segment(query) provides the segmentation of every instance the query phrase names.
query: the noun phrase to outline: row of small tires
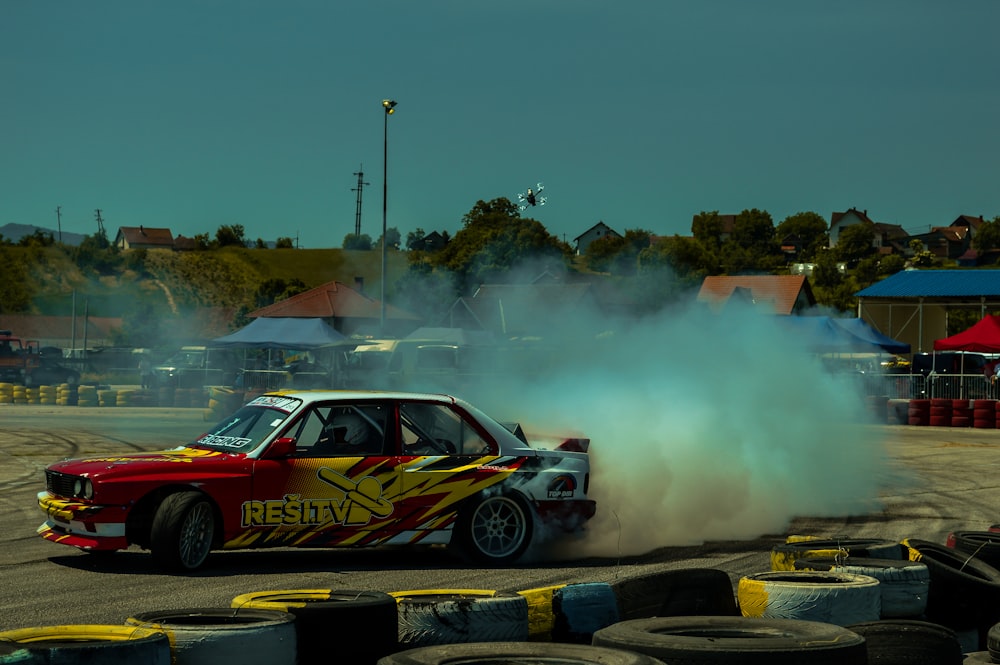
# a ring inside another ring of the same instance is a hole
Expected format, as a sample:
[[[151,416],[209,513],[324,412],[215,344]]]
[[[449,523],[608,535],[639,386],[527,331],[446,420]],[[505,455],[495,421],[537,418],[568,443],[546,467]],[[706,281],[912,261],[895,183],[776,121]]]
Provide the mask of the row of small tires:
[[[0,384],[0,404],[43,404],[88,407],[141,407],[216,408],[221,402],[202,388],[181,389],[167,388],[155,390],[129,389],[102,389],[91,385],[71,386],[67,384],[56,386],[41,386],[33,388],[12,384]],[[229,413],[239,406],[228,398],[224,403]],[[237,394],[242,399],[242,393]]]
[[[983,551],[1000,546],[999,534],[992,532],[953,532],[945,545],[910,538],[901,542],[857,539],[792,538],[771,550],[771,571],[742,577],[735,591],[727,572],[709,568],[678,569],[605,583],[567,584],[515,592],[472,590],[427,590],[390,593],[361,590],[301,590],[256,592],[234,597],[230,608],[150,612],[127,618],[126,627],[76,626],[25,629],[0,634],[0,663],[15,662],[165,662],[168,657],[179,665],[222,662],[238,649],[242,665],[341,662],[399,665],[406,663],[489,662],[636,663],[660,662],[635,658],[638,653],[668,663],[876,663],[888,665],[994,662],[1000,654],[1000,572],[960,547]],[[75,660],[72,655],[105,650],[108,658]],[[160,634],[168,636],[165,656]],[[150,654],[135,653],[142,645]]]
[[[908,402],[906,424],[918,426],[967,427],[994,429],[1000,425],[1000,410],[998,410],[998,399],[962,399],[930,398],[928,399],[913,399]]]

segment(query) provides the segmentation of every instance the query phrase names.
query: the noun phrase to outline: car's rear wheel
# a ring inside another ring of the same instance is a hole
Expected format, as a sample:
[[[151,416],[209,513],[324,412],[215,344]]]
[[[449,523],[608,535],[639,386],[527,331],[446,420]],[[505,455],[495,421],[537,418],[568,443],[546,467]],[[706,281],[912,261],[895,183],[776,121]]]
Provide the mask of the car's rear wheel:
[[[203,565],[211,550],[215,527],[215,515],[212,505],[204,495],[198,492],[190,491],[170,495],[159,505],[153,520],[151,531],[150,547],[154,558],[160,565],[173,570],[194,570]]]
[[[466,554],[479,563],[492,564],[500,564],[512,562],[520,557],[528,547],[532,538],[533,526],[531,510],[521,498],[512,494],[499,494],[483,497],[461,514],[457,525],[459,541]]]

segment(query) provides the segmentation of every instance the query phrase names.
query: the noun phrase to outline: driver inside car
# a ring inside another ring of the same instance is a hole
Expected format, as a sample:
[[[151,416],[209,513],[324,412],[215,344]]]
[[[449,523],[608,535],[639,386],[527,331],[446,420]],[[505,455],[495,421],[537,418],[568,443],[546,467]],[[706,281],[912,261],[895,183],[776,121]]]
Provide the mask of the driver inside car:
[[[366,447],[370,434],[370,426],[359,416],[353,413],[335,414],[324,428],[314,448],[318,453],[337,455],[361,455],[366,453]]]

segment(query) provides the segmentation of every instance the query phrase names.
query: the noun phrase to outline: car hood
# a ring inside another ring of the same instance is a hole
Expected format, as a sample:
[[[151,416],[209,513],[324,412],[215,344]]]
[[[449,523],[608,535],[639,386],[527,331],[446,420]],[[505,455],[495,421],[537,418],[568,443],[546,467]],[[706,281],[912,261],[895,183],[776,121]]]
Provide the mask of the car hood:
[[[170,473],[190,473],[195,469],[202,470],[228,460],[246,457],[242,454],[183,447],[169,450],[64,460],[50,465],[47,470],[64,474],[96,478],[123,475],[130,475]]]

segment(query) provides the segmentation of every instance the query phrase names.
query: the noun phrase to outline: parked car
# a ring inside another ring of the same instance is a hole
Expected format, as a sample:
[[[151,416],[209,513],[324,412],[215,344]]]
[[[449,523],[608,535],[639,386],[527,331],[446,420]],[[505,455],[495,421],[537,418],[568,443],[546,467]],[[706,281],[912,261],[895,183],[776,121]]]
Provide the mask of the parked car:
[[[596,503],[589,498],[589,440],[574,437],[532,445],[521,427],[503,425],[461,399],[445,395],[334,391],[284,391],[258,396],[187,445],[163,451],[61,461],[45,469],[46,490],[38,494],[38,504],[47,517],[38,534],[51,541],[93,552],[119,550],[135,545],[148,550],[163,567],[192,571],[203,565],[211,550],[271,547],[353,547],[392,544],[449,544],[479,563],[500,564],[517,560],[541,534],[579,530],[596,512]]]
[[[162,363],[153,367],[153,383],[158,387],[193,388],[212,385],[233,385],[239,369],[239,358],[230,349],[219,349],[203,346],[184,346]]]

